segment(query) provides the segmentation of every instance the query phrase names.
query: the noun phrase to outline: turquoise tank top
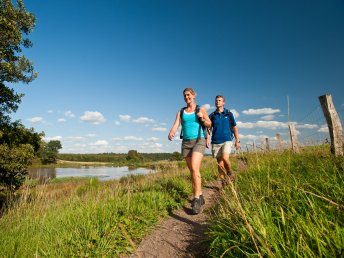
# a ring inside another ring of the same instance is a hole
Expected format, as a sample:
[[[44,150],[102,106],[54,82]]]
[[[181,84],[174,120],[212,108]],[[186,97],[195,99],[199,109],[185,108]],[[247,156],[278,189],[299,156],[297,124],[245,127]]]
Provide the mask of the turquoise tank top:
[[[195,113],[195,112],[190,113],[186,113],[184,109],[181,124],[182,122],[183,139],[188,140],[190,140],[200,138],[205,138],[205,134],[199,122]]]

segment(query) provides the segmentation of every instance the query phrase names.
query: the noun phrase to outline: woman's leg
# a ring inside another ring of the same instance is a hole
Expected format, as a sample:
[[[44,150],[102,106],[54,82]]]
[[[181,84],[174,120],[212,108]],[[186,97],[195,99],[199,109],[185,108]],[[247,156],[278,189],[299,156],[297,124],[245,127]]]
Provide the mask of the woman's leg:
[[[199,197],[202,191],[201,186],[201,178],[200,169],[201,163],[203,156],[203,154],[199,152],[193,152],[191,158],[189,162],[190,163],[190,167],[188,164],[189,169],[191,173],[192,180],[193,190],[194,197]]]

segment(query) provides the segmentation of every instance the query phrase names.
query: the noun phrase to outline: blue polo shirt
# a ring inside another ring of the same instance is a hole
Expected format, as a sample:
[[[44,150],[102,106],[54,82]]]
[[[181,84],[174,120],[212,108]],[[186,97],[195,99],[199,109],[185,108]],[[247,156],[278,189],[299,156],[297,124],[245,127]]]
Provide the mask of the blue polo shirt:
[[[224,111],[220,113],[217,110],[210,114],[210,118],[212,122],[212,132],[211,143],[218,144],[224,143],[224,142],[228,141],[232,141],[233,137],[233,135],[231,127],[236,126],[236,122],[233,113],[228,111],[227,109],[224,109]]]

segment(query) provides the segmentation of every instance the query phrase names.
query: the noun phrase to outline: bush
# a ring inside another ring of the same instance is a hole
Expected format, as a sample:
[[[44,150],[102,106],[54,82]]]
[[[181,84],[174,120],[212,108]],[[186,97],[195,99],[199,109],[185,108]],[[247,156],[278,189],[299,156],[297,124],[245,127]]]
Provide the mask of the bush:
[[[31,162],[34,157],[34,149],[32,145],[28,144],[23,144],[16,147],[10,147],[6,144],[0,144],[0,184],[13,191],[19,188],[23,183],[27,174],[27,168],[31,163]]]

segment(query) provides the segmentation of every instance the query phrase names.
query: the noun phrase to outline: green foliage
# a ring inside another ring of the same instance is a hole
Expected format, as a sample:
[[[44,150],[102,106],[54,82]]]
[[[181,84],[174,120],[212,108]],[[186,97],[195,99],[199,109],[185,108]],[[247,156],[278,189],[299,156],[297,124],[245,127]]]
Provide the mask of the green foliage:
[[[41,140],[44,135],[44,133],[39,133],[35,132],[33,128],[27,129],[29,128],[25,128],[22,124],[18,122],[13,122],[15,123],[5,124],[3,125],[0,130],[0,144],[5,144],[11,147],[13,146],[17,146],[21,144],[29,144],[33,146],[34,150],[36,154],[39,150],[43,142]]]
[[[140,166],[145,166],[145,163],[150,162],[161,161],[166,160],[170,160],[172,155],[171,153],[137,153],[139,157],[132,160],[128,159],[128,153],[124,154],[125,153],[111,153],[89,154],[68,154],[62,153],[64,154],[58,154],[58,159],[70,161],[83,162],[107,162],[111,163],[116,166],[126,166],[131,165]],[[135,153],[134,156],[135,158]]]
[[[41,162],[44,164],[51,164],[56,163],[59,149],[63,148],[62,147],[61,142],[57,140],[52,140],[45,144],[44,145],[41,150],[40,155]]]
[[[142,158],[139,153],[135,150],[129,150],[127,155],[127,159],[128,161],[137,162],[141,160],[142,160]]]
[[[35,18],[33,14],[26,11],[25,7],[22,0],[18,0],[16,6],[14,6],[11,0],[1,0],[0,5],[0,60],[1,58],[0,67],[0,82],[1,96],[6,96],[5,101],[1,101],[1,106],[5,108],[5,111],[16,111],[18,101],[22,95],[18,94],[15,94],[14,91],[4,86],[4,82],[16,83],[21,82],[28,83],[35,79],[37,75],[34,71],[32,63],[23,55],[19,55],[22,51],[22,47],[27,48],[31,47],[32,43],[28,38],[24,38],[23,35],[28,35],[33,29],[35,25]]]
[[[184,159],[181,153],[179,152],[173,152],[171,157],[170,160],[175,161],[180,161]]]
[[[237,178],[237,183],[226,188],[226,193],[213,218],[209,233],[211,250],[210,257],[241,257],[254,256],[299,257],[339,257],[343,254],[344,246],[343,236],[344,232],[344,179],[344,159],[331,157],[328,152],[323,151],[322,153],[304,150],[301,154],[295,155],[288,152],[281,154],[260,154],[248,156],[248,170]]]
[[[27,167],[31,162],[34,156],[34,150],[32,146],[28,144],[18,145],[20,146],[10,148],[7,144],[0,144],[0,184],[8,188],[12,191],[16,190],[21,186],[24,181],[25,177],[27,173]]]
[[[31,41],[26,37],[33,29],[35,25],[35,18],[33,14],[26,11],[22,0],[18,0],[15,6],[11,0],[1,0],[0,3],[0,129],[0,146],[1,151],[0,168],[0,183],[13,190],[18,188],[22,183],[28,165],[33,157],[33,153],[39,150],[40,143],[42,134],[35,133],[32,129],[27,129],[18,122],[12,123],[9,114],[17,110],[23,94],[17,93],[11,88],[6,85],[6,83],[17,83],[19,82],[28,83],[35,79],[37,75],[34,71],[32,63],[23,55],[21,55],[22,48],[28,48],[32,46]]]

